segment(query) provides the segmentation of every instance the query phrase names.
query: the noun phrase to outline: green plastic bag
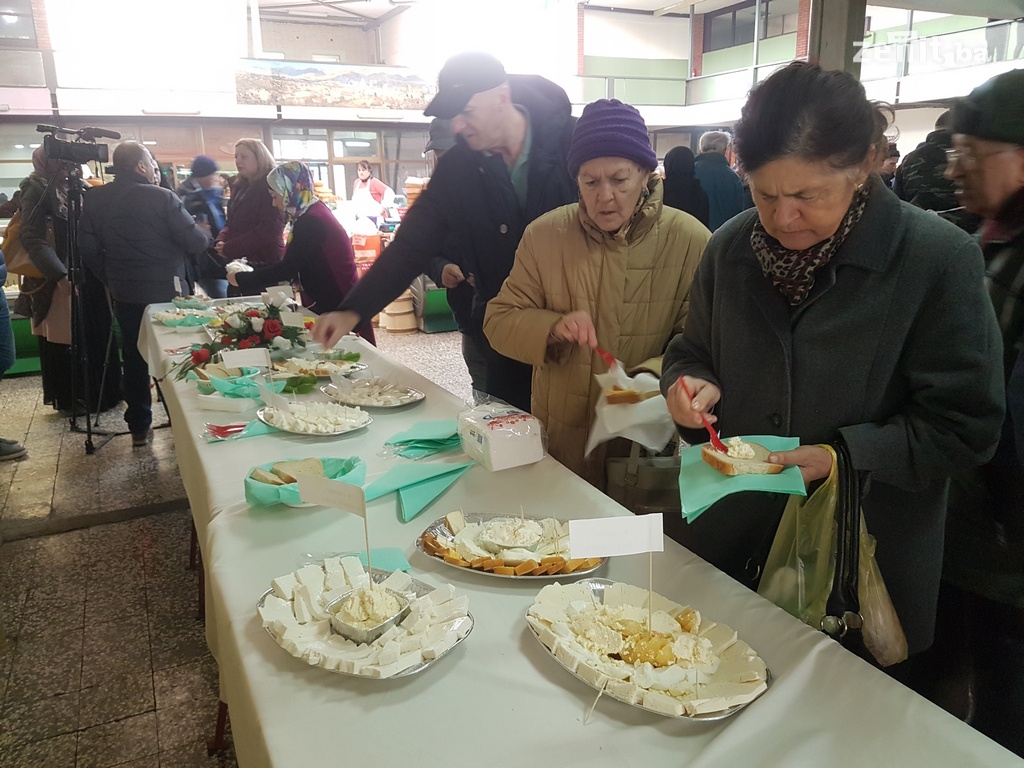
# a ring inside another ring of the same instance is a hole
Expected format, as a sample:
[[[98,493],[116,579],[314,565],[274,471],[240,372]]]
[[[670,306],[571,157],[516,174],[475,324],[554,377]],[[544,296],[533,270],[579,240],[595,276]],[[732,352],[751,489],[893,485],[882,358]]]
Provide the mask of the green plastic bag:
[[[763,571],[758,593],[815,629],[820,629],[834,579],[836,539],[836,511],[839,487],[835,453],[829,477],[809,498],[791,496],[784,511]],[[868,532],[862,514],[860,524],[858,581],[857,590],[863,624],[862,632],[864,645],[881,667],[886,667],[906,659],[908,651],[906,638],[875,558],[875,540]]]

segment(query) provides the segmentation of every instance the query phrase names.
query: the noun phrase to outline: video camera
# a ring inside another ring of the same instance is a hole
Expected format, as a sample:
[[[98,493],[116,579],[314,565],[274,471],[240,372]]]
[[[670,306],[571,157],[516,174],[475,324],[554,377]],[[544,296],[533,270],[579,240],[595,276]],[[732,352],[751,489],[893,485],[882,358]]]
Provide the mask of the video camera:
[[[96,138],[121,139],[120,134],[114,131],[92,127],[88,127],[76,130],[49,125],[37,125],[37,132],[46,133],[43,144],[46,157],[53,160],[65,161],[78,164],[94,161],[105,163],[109,161],[107,144],[95,144]],[[72,141],[59,140],[56,134],[63,134],[75,137]]]

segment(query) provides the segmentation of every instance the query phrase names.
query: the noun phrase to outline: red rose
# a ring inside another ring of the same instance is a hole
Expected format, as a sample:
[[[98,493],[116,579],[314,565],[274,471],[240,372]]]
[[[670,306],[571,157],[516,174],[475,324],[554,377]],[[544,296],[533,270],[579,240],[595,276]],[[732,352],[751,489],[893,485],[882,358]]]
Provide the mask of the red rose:
[[[205,364],[210,360],[211,356],[210,350],[203,348],[192,351],[191,356],[192,363],[197,366]]]
[[[259,317],[261,313],[257,310],[253,309],[246,312],[245,315],[248,317]]]
[[[259,346],[261,340],[258,334],[253,334],[248,337],[249,342],[253,346]]]
[[[282,335],[283,328],[280,321],[273,319],[269,319],[264,322],[263,330],[264,334],[267,339],[272,339],[278,336]]]
[[[304,325],[306,329],[312,329],[315,321],[308,319],[304,321]]]
[[[231,336],[227,335],[223,335],[220,340],[222,344],[227,345],[231,345],[234,340]]]
[[[240,349],[247,349],[253,346],[249,338],[240,339],[239,346]]]

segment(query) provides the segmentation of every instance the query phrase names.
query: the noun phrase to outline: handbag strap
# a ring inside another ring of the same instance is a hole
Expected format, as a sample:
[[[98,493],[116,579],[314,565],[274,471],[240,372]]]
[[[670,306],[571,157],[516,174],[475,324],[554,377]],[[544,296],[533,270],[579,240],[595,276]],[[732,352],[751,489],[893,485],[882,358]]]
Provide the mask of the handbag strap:
[[[860,543],[860,484],[847,446],[841,438],[835,445],[839,489],[837,494],[836,517],[835,569],[832,587],[820,625],[821,630],[838,641],[850,630],[859,630],[863,625],[858,596],[858,582]]]
[[[639,443],[633,441],[627,463],[624,481],[625,486],[630,487],[635,487],[638,485],[639,471],[639,462],[641,451],[641,447]]]

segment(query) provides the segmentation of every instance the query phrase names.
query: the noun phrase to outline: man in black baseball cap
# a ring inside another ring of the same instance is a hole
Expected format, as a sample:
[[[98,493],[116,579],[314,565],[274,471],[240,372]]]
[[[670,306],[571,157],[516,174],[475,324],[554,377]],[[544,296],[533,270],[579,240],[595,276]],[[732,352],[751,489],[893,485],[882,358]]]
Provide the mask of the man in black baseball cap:
[[[488,53],[468,52],[452,56],[439,73],[437,95],[424,110],[426,115],[449,119],[457,141],[436,168],[426,188],[406,214],[393,241],[335,311],[322,315],[313,330],[314,339],[332,346],[341,336],[397,298],[420,272],[448,289],[448,299],[463,337],[463,353],[475,389],[525,410],[529,410],[532,367],[495,353],[482,331],[486,303],[496,295],[511,269],[518,244],[527,225],[547,211],[578,200],[576,181],[570,177],[566,156],[575,122],[566,92],[553,82],[535,75],[507,75],[501,63]]]
[[[506,74],[503,65],[495,58],[489,54],[481,52],[466,52],[455,55],[447,61],[438,76],[438,93],[424,111],[425,115],[449,120],[459,114],[475,94],[501,86],[506,82]]]

